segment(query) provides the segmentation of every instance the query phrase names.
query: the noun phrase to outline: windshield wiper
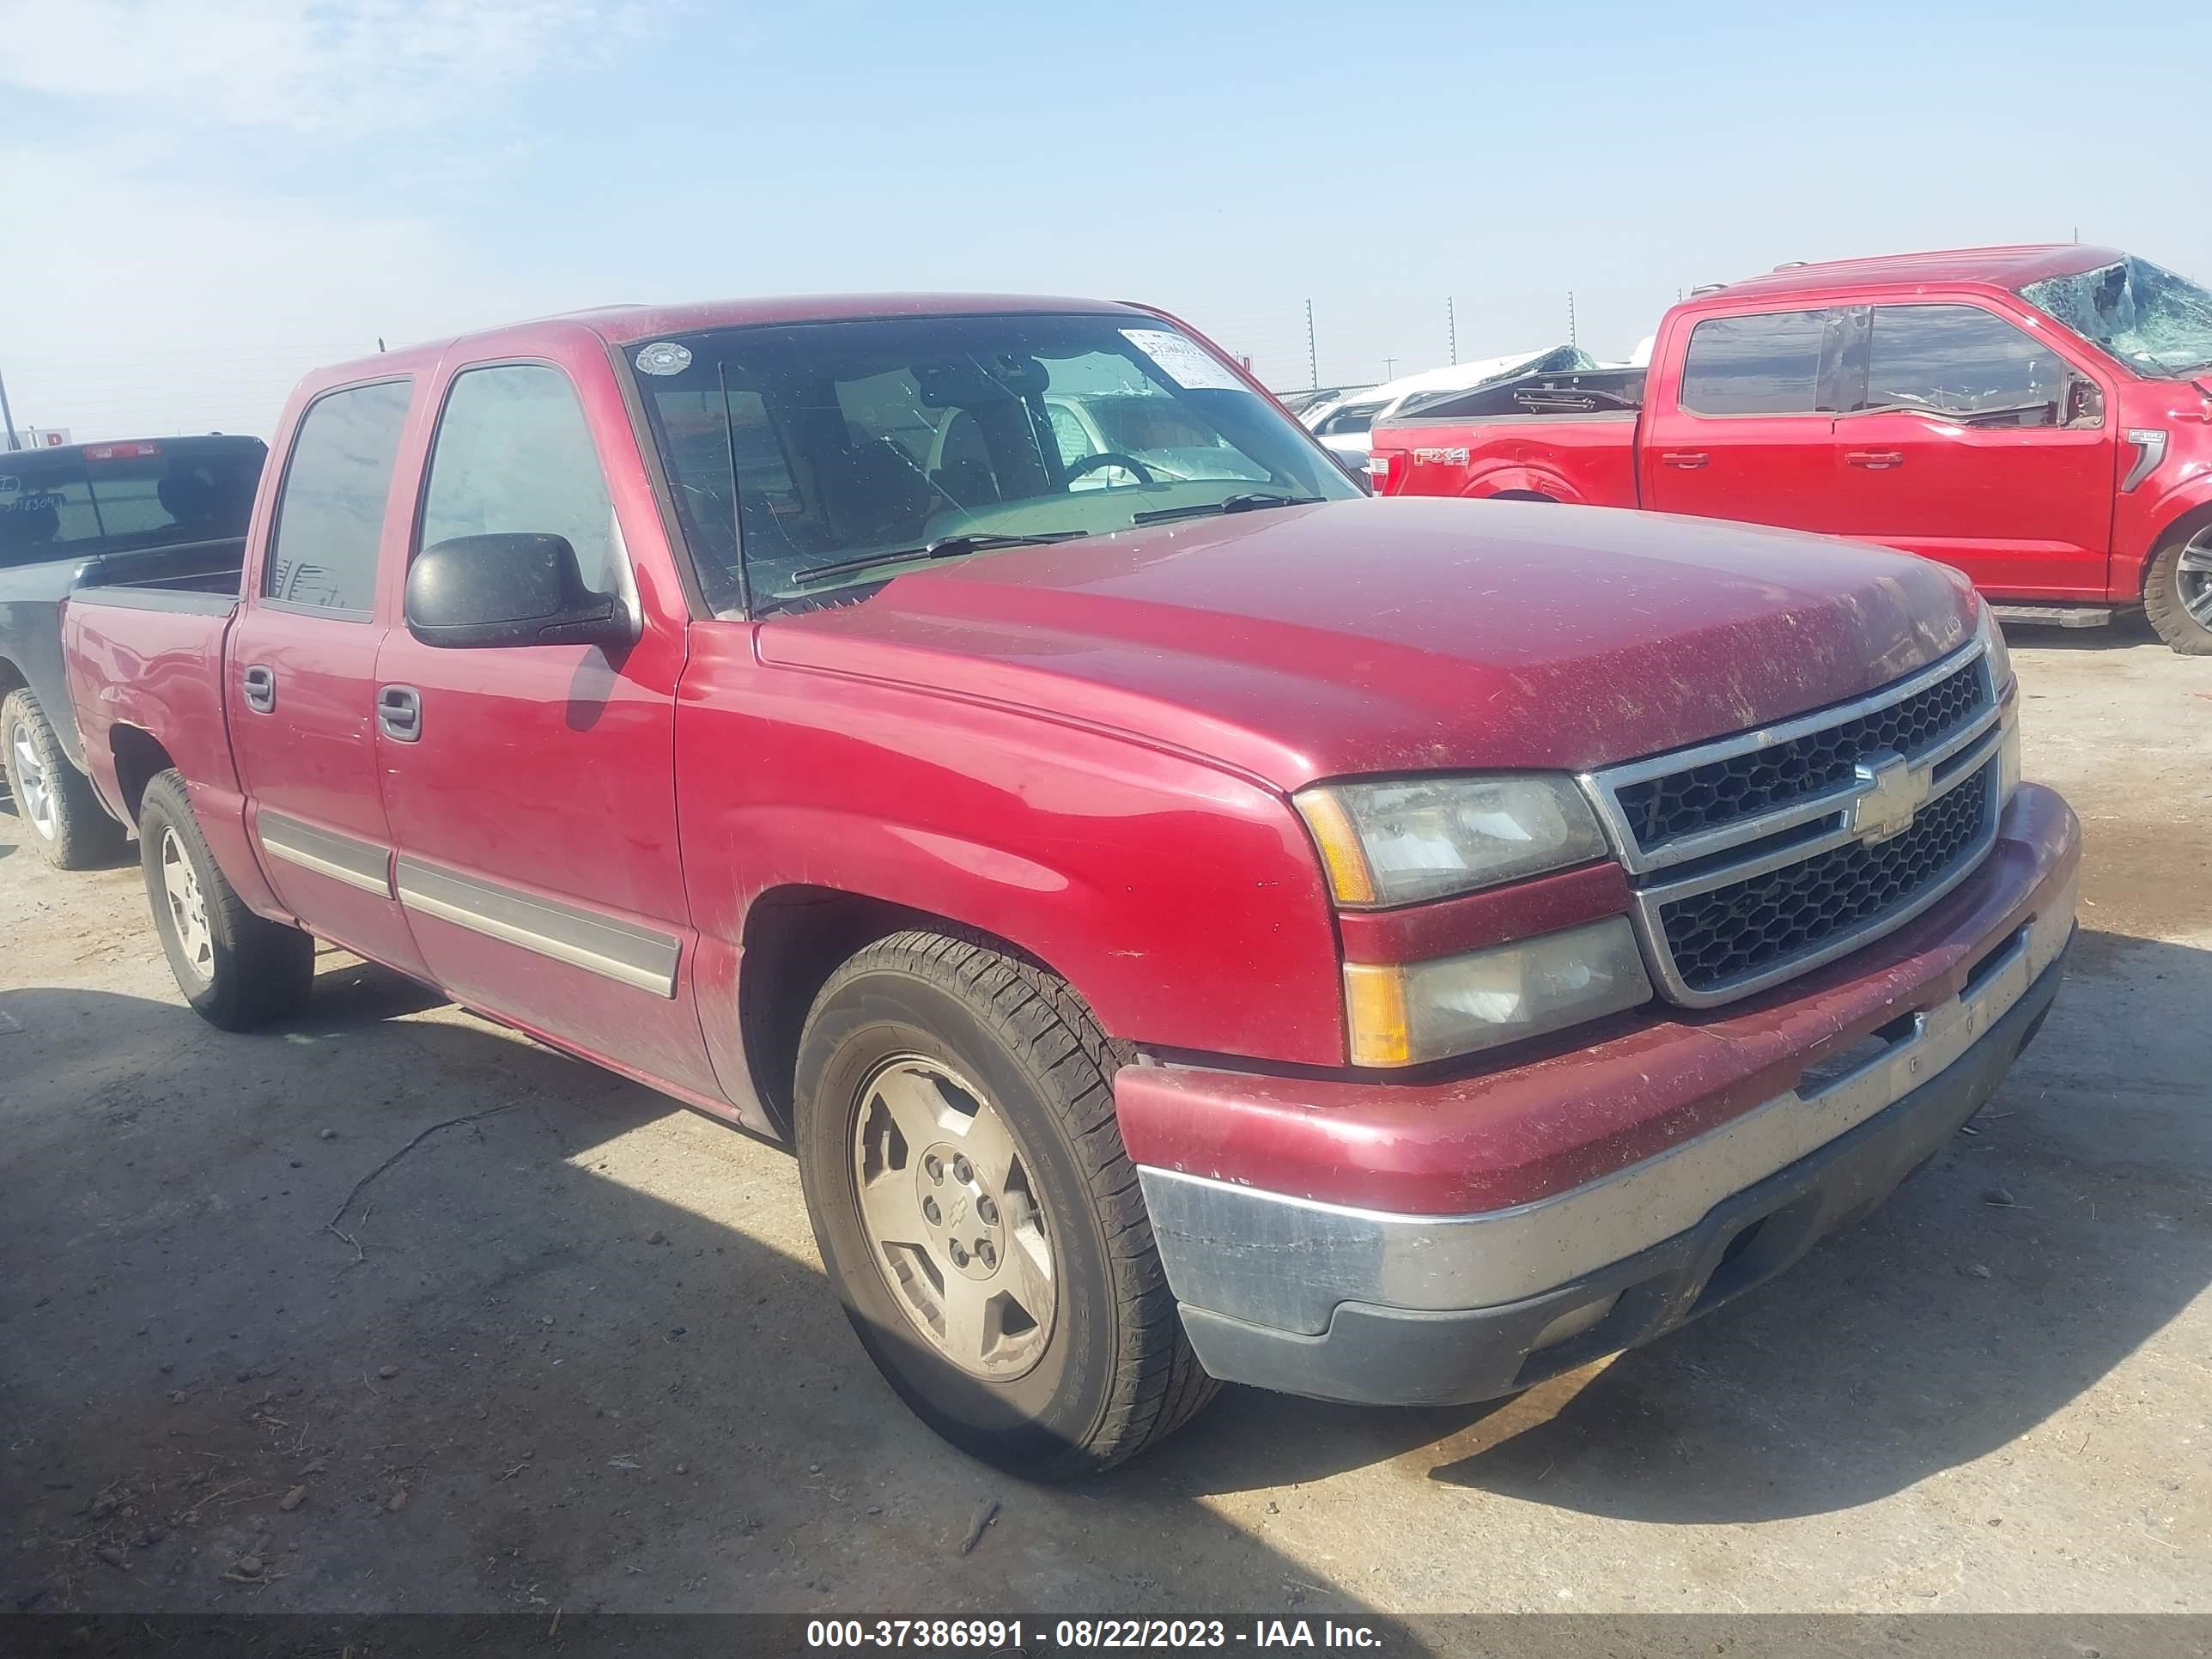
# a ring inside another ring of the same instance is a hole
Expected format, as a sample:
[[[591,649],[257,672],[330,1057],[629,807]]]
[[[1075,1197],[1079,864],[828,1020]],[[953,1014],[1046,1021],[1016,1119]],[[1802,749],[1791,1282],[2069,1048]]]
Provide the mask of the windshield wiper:
[[[915,549],[877,553],[799,570],[788,579],[794,583],[804,583],[883,565],[927,559],[957,557],[976,552],[1022,546],[1055,544],[1090,535],[1087,531],[1072,530],[1023,535],[1004,534],[963,534],[941,537]]]
[[[1186,518],[1230,514],[1273,507],[1316,504],[1327,499],[1320,496],[1303,497],[1262,492],[1249,492],[1231,495],[1218,502],[1159,509],[1133,514],[1132,521],[1133,525],[1143,526]]]

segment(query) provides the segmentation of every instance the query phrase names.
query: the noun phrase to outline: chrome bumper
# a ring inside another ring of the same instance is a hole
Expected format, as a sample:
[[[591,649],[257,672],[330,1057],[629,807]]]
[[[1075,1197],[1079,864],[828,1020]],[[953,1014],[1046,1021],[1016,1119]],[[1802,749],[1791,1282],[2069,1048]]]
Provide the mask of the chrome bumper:
[[[1328,1332],[1337,1309],[1348,1302],[1414,1313],[1458,1313],[1529,1301],[1692,1230],[1720,1205],[1858,1129],[1953,1067],[2006,1017],[2063,956],[2073,933],[2075,891],[2070,878],[2044,910],[1981,960],[1962,994],[1884,1028],[1878,1044],[1838,1074],[1802,1079],[1799,1085],[1707,1133],[1597,1181],[1516,1207],[1455,1216],[1408,1215],[1343,1207],[1146,1166],[1139,1172],[1168,1279],[1187,1316],[1203,1314],[1294,1337]]]

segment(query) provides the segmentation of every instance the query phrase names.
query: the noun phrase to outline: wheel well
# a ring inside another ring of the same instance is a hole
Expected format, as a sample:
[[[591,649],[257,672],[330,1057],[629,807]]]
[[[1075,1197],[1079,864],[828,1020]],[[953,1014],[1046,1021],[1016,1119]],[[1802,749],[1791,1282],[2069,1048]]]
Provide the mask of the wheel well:
[[[1534,501],[1559,504],[1558,498],[1540,491],[1516,489],[1500,491],[1484,498],[1492,500]]]
[[[0,657],[0,697],[4,697],[17,690],[27,686],[27,678],[13,662]]]
[[[2160,553],[2178,539],[2187,538],[2212,526],[2212,502],[2206,502],[2182,513],[2159,532],[2141,568],[2141,577],[2146,598],[2150,572]]]
[[[145,788],[155,776],[174,766],[174,762],[156,738],[142,728],[118,724],[111,729],[110,741],[116,764],[116,776],[130,824],[135,830]]]
[[[973,939],[1050,972],[1055,971],[1017,945],[948,917],[837,889],[795,884],[770,890],[754,901],[747,914],[739,974],[738,1020],[755,1091],[780,1132],[788,1139],[793,1129],[796,1066],[802,1027],[822,987],[839,966],[868,945],[895,933],[916,929]]]

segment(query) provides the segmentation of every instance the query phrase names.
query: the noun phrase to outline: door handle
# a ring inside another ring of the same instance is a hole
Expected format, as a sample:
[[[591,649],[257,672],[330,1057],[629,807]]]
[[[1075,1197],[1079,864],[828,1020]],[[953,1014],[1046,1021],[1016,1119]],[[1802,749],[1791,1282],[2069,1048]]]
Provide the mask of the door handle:
[[[276,677],[272,669],[265,665],[256,665],[246,667],[242,677],[242,690],[245,702],[252,711],[266,714],[273,711],[276,691]]]
[[[380,729],[388,737],[401,742],[417,742],[422,733],[421,694],[411,686],[394,684],[380,688],[377,701],[377,715]]]
[[[1901,452],[1891,451],[1848,451],[1845,459],[1850,465],[1869,470],[1886,470],[1901,465],[1905,458]]]
[[[1693,470],[1706,465],[1711,459],[1707,452],[1674,451],[1662,453],[1660,459],[1664,465],[1685,470]]]

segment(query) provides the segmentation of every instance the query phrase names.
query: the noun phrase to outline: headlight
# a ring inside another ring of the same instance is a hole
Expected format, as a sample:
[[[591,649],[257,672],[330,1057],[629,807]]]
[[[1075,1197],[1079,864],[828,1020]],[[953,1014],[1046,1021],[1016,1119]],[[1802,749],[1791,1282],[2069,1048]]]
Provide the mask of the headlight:
[[[1992,688],[2001,700],[2005,695],[2006,688],[2014,678],[2008,647],[2001,626],[1990,606],[1984,601],[1981,607],[1978,631],[1985,647]]]
[[[1608,850],[1590,807],[1571,780],[1559,775],[1496,778],[1450,778],[1312,787],[1293,798],[1319,847],[1335,899],[1341,907],[1370,908],[1400,905],[1460,893],[1604,857]]]
[[[2010,802],[2021,777],[2021,753],[2019,722],[2020,702],[2016,678],[2001,625],[1985,601],[1980,609],[1979,632],[1987,656],[1990,684],[2000,708],[2000,803]]]
[[[1352,1064],[1370,1066],[1401,1066],[1474,1052],[1641,1005],[1653,995],[1628,919],[1614,917],[1465,954],[1405,964],[1347,963],[1344,969]]]

